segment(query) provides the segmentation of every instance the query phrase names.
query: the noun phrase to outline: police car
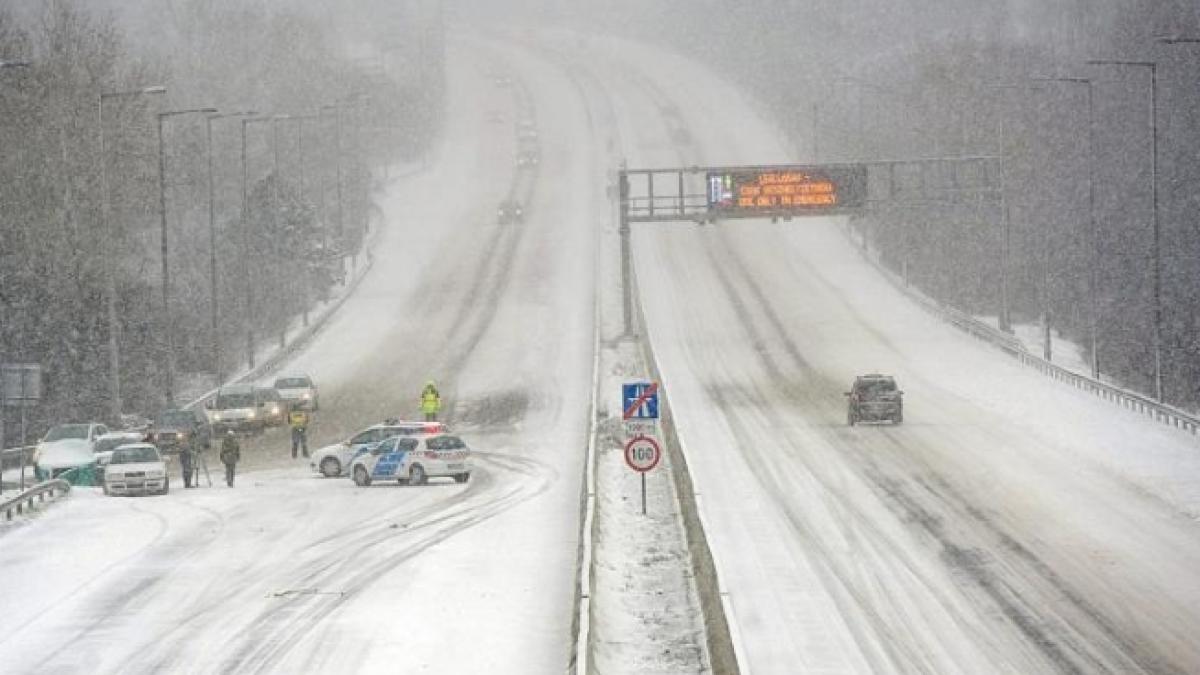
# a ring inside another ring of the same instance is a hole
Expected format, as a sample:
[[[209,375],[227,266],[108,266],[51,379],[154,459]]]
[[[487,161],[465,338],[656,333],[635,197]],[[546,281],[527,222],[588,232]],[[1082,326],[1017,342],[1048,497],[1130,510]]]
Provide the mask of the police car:
[[[462,484],[469,480],[472,467],[469,447],[460,437],[448,435],[436,435],[424,437],[396,436],[385,440],[372,448],[363,450],[352,460],[350,472],[356,484],[360,486],[369,486],[374,480],[396,480],[402,484],[423,485],[430,477],[449,477]]]
[[[313,453],[310,463],[311,470],[326,477],[334,477],[346,474],[353,458],[362,451],[373,447],[381,441],[394,436],[410,436],[440,434],[447,431],[441,422],[407,422],[394,419],[389,419],[383,423],[370,426],[358,432],[342,442],[320,448]]]

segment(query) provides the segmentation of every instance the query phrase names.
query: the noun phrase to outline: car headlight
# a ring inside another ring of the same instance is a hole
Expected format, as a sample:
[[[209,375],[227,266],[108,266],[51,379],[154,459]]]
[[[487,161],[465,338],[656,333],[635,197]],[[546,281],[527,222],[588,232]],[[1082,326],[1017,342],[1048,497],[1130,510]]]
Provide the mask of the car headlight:
[[[253,411],[250,411],[248,416],[251,420],[252,419],[256,416],[256,413]]]
[[[120,480],[124,478],[124,474],[114,471],[110,469],[105,471],[105,475],[107,479]]]
[[[308,400],[311,398],[311,394],[309,392],[305,392],[301,395],[303,399]]]
[[[165,473],[164,471],[156,470],[147,471],[147,477],[152,478],[160,478],[164,477]]]
[[[220,413],[214,413],[213,418],[215,421],[219,421],[223,418],[222,417]]]
[[[277,414],[281,411],[278,405],[274,405],[271,410],[272,414]]]

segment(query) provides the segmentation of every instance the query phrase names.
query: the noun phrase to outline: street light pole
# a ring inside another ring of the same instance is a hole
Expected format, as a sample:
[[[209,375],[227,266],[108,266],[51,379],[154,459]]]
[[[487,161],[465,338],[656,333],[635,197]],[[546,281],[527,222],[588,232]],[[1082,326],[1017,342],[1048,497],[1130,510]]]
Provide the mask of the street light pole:
[[[174,326],[171,320],[170,301],[170,276],[168,260],[168,235],[165,184],[166,161],[165,163],[164,122],[167,117],[198,113],[214,113],[216,108],[205,108],[161,112],[157,114],[158,157],[159,167],[159,192],[161,232],[162,294],[164,329],[166,339],[165,360],[165,400],[168,407],[174,407]]]
[[[1159,214],[1158,169],[1158,143],[1157,122],[1158,116],[1157,63],[1149,61],[1088,60],[1089,64],[1148,68],[1151,76],[1152,165],[1151,170],[1153,217],[1153,347],[1155,400],[1163,403],[1162,342],[1162,312],[1161,234]]]
[[[253,111],[241,111],[222,114],[214,114],[206,116],[206,139],[209,203],[210,275],[210,298],[213,371],[218,386],[224,382],[221,351],[219,324],[219,300],[217,266],[217,245],[215,215],[215,186],[213,162],[212,122],[217,119],[237,117],[258,114]]]
[[[1089,275],[1089,295],[1091,370],[1093,379],[1099,379],[1100,373],[1098,350],[1098,270],[1100,262],[1098,228],[1095,209],[1095,136],[1094,91],[1093,81],[1089,78],[1073,77],[1056,77],[1052,78],[1033,78],[1037,81],[1085,85],[1087,97],[1089,158],[1088,163],[1089,211],[1090,234],[1092,249],[1092,258]]]
[[[105,232],[106,270],[106,302],[108,329],[108,336],[110,400],[110,422],[119,423],[122,412],[122,400],[120,370],[119,325],[117,314],[117,267],[113,262],[116,251],[117,228],[110,215],[111,208],[108,188],[104,136],[104,100],[112,98],[135,97],[145,94],[164,94],[167,90],[161,86],[153,86],[136,90],[100,93],[97,97],[97,109],[100,175],[102,204],[101,215],[101,231]]]
[[[5,432],[4,409],[3,393],[0,389],[0,448],[5,448]],[[31,65],[28,61],[10,61],[0,60],[0,69],[27,67]],[[0,388],[3,388],[3,377],[0,373]],[[3,482],[0,478],[0,493],[3,493]],[[0,354],[0,362],[4,361],[2,352]],[[0,321],[3,321],[3,316],[0,312]]]
[[[1006,184],[1007,166],[1006,159],[1007,137],[1004,111],[1000,110],[998,135],[1000,166],[1000,206],[1003,225],[1001,256],[1000,304],[998,320],[998,328],[1005,332],[1012,332],[1009,270],[1011,254],[1011,213]],[[986,85],[993,90],[1010,89],[1025,89],[1025,85],[1009,84]]]
[[[251,281],[249,259],[250,252],[249,245],[248,172],[247,151],[247,127],[250,123],[266,121],[271,117],[250,117],[242,119],[241,130],[242,195],[242,261],[243,269],[245,313],[244,317],[246,337],[247,361],[249,369],[255,366],[254,352],[253,307],[253,285]]]

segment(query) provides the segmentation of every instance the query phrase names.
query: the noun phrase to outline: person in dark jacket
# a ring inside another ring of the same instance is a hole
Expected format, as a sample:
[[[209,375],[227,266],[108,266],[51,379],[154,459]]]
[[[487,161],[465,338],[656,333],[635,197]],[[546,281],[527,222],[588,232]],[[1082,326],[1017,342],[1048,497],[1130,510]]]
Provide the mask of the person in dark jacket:
[[[180,449],[179,456],[183,477],[184,487],[189,488],[193,487],[193,479],[194,475],[193,468],[193,454],[191,448],[185,445]]]
[[[220,452],[220,458],[226,469],[226,479],[228,487],[233,487],[236,465],[240,458],[240,445],[233,430],[228,430],[223,440]]]

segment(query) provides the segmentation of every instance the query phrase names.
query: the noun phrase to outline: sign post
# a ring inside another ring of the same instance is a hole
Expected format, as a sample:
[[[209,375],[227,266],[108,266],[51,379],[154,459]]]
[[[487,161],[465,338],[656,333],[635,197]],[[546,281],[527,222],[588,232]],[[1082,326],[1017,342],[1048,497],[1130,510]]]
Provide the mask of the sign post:
[[[629,440],[625,445],[624,452],[626,463],[635,471],[639,472],[641,477],[641,490],[642,514],[646,516],[646,473],[655,468],[661,460],[661,449],[659,445],[652,437],[638,436]]]
[[[20,422],[21,427],[19,444],[20,466],[20,480],[19,489],[23,491],[25,487],[25,455],[24,448],[26,444],[26,408],[35,404],[40,400],[41,388],[41,366],[37,364],[0,364],[0,409],[6,406],[15,406],[21,409]]]
[[[624,384],[622,388],[623,410],[623,418],[626,434],[629,438],[624,447],[625,460],[632,470],[639,472],[641,480],[642,515],[646,515],[646,473],[655,468],[661,459],[661,449],[655,438],[659,416],[658,382],[633,382]]]

